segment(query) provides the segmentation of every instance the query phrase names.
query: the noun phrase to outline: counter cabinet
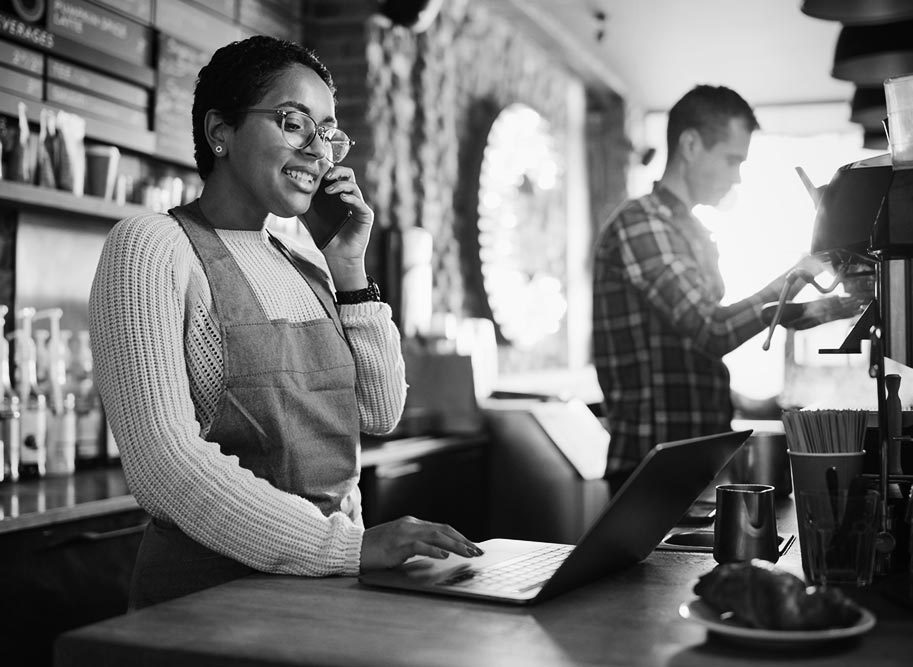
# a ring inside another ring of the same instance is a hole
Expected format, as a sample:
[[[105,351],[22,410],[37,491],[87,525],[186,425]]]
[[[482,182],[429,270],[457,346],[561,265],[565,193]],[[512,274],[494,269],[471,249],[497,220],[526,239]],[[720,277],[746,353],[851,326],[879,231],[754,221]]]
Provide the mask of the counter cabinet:
[[[365,525],[369,527],[407,515],[426,520],[449,524],[471,539],[477,541],[488,538],[488,489],[486,437],[480,435],[405,440],[375,447],[365,446],[360,485]]]
[[[51,665],[53,640],[62,632],[126,612],[130,579],[136,554],[148,517],[143,510],[137,508],[88,518],[66,520],[38,527],[0,534],[0,641],[3,647],[3,665]]]

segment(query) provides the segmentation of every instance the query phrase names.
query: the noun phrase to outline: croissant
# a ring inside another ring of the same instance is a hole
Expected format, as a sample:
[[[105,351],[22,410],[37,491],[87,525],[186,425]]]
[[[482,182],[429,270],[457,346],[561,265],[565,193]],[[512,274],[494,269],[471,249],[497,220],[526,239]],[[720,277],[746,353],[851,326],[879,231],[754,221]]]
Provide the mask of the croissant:
[[[801,579],[767,561],[754,559],[747,562],[722,564],[700,577],[693,590],[710,606],[721,614],[729,612],[740,621],[752,627],[775,630],[813,630],[851,626],[861,617],[861,608],[839,589],[831,587],[807,587]]]

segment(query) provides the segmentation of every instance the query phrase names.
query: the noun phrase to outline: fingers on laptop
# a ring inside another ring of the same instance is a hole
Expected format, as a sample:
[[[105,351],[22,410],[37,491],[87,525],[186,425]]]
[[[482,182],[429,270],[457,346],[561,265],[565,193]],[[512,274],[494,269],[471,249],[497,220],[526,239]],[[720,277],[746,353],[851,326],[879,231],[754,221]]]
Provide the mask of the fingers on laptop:
[[[453,553],[467,557],[479,556],[483,553],[481,549],[449,525],[423,521],[407,516],[369,529],[365,532],[362,551],[362,568],[367,569],[378,566],[389,567],[397,565],[416,555],[442,559]]]
[[[421,534],[414,543],[414,555],[423,555],[435,558],[446,558],[451,552],[466,557],[474,557],[482,555],[483,551],[476,545],[449,525],[425,522],[420,522],[419,530]]]

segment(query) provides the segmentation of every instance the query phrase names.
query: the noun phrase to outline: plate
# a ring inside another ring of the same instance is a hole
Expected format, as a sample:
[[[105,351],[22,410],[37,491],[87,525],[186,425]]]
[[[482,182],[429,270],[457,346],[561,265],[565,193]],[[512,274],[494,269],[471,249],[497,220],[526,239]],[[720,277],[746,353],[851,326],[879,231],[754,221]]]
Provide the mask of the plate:
[[[705,626],[708,630],[729,640],[747,644],[772,648],[799,648],[856,636],[866,633],[875,625],[875,616],[863,607],[861,616],[855,624],[848,627],[798,631],[758,629],[746,626],[736,621],[723,619],[703,600],[697,598],[689,602],[682,603],[679,608],[679,614],[683,618]]]

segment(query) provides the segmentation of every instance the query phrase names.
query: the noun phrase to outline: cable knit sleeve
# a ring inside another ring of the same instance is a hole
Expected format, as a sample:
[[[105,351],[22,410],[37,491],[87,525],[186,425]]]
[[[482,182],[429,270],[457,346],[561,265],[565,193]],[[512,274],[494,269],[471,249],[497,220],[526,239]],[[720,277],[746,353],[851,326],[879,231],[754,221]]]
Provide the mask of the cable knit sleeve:
[[[314,576],[358,573],[363,528],[339,511],[326,518],[315,505],[299,497],[281,491],[240,466],[237,457],[223,455],[218,446],[199,437],[200,426],[195,417],[184,357],[184,339],[187,291],[191,281],[192,249],[180,247],[177,237],[183,234],[168,216],[152,215],[123,220],[112,229],[103,249],[90,296],[90,323],[97,385],[121,453],[123,466],[132,494],[152,516],[172,521],[197,542],[261,571]]]
[[[399,332],[392,320],[390,307],[385,303],[367,302],[367,303],[340,306],[340,319],[345,329],[356,364],[357,383],[356,390],[360,416],[360,427],[363,432],[374,435],[389,433],[397,424],[403,412],[406,395],[405,369]]]

